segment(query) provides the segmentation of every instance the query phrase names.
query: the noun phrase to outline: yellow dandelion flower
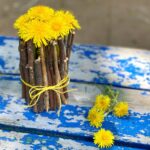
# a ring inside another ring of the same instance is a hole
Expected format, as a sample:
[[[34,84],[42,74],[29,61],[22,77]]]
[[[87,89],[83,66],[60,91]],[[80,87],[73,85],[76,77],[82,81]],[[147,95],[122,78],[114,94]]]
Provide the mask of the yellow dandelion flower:
[[[66,27],[67,25],[69,29],[70,30],[80,29],[81,28],[78,22],[75,18],[73,14],[71,12],[67,11],[65,12],[61,10],[62,11],[57,11],[56,14],[56,16],[62,17],[64,21],[66,23]]]
[[[108,109],[110,105],[110,103],[111,101],[109,96],[100,94],[101,95],[97,95],[96,98],[95,105],[93,106],[100,110],[104,111],[108,110]]]
[[[21,16],[15,21],[14,26],[14,28],[19,29],[23,28],[25,24],[29,22],[29,16],[26,14],[25,14]]]
[[[15,21],[14,26],[17,30],[18,29],[24,28],[25,25],[29,22],[35,20],[43,21],[44,22],[48,22],[52,17],[54,13],[54,10],[48,7],[44,6],[37,6],[30,8],[28,11],[28,12],[21,16]]]
[[[64,16],[66,22],[67,22],[68,25],[71,24],[75,30],[76,27],[76,29],[80,29],[81,28],[78,22],[78,20],[76,20],[74,16],[71,12],[67,11],[65,14],[65,18]]]
[[[40,47],[42,44],[47,45],[47,41],[50,41],[51,35],[51,33],[49,29],[49,25],[46,23],[35,20],[32,21],[27,24],[26,25],[26,26],[19,31],[19,35],[23,40],[27,41],[31,39],[32,39],[34,44],[38,47]]]
[[[114,108],[114,112],[113,110],[114,115],[116,115],[118,117],[122,117],[126,115],[128,115],[128,103],[126,102],[121,101],[117,103]]]
[[[19,36],[24,40],[27,41],[31,39],[33,40],[34,44],[38,47],[42,46],[40,45],[42,44],[47,45],[47,41],[54,40],[58,39],[58,37],[63,37],[69,34],[70,31],[75,28],[79,28],[78,22],[77,21],[74,17],[73,15],[69,14],[69,12],[59,11],[55,12],[53,9],[46,6],[37,6],[30,8],[27,12],[27,13],[18,18],[14,24],[14,27],[19,30],[18,31]],[[70,17],[70,23],[69,20],[69,15]]]
[[[50,30],[52,34],[53,38],[53,39],[57,39],[59,36],[64,37],[64,36],[69,34],[69,27],[67,26],[66,25],[62,17],[58,16],[54,16],[50,21],[49,24]]]
[[[97,128],[101,126],[103,121],[104,121],[104,113],[101,111],[97,111],[97,109],[93,107],[94,108],[91,108],[88,114],[87,120],[88,119],[90,121],[90,125],[96,127]]]
[[[45,21],[43,22],[47,21],[45,22],[49,21],[54,14],[54,10],[53,9],[46,6],[38,5],[40,6],[35,6],[29,9],[27,13],[30,17],[31,21],[33,19],[37,19],[41,21]]]
[[[98,144],[98,147],[103,148],[108,148],[112,146],[114,142],[114,138],[115,138],[112,132],[108,130],[106,130],[102,128],[102,130],[101,128],[98,132],[94,133],[94,139],[93,137],[94,141],[94,142],[97,146]]]

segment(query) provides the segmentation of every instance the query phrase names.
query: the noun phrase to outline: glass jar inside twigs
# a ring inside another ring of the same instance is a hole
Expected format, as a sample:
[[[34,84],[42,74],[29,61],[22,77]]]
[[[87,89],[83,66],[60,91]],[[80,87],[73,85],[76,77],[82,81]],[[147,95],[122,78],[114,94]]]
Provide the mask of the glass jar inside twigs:
[[[40,112],[52,110],[58,110],[59,114],[61,107],[62,104],[67,104],[68,94],[71,90],[67,89],[69,83],[68,68],[71,52],[72,47],[75,35],[75,30],[80,28],[78,22],[72,14],[68,11],[55,11],[51,8],[44,6],[36,6],[29,9],[26,14],[19,17],[14,24],[14,26],[18,31],[19,41],[20,63],[20,72],[22,84],[22,97],[27,101],[27,107],[33,107],[34,112]]]

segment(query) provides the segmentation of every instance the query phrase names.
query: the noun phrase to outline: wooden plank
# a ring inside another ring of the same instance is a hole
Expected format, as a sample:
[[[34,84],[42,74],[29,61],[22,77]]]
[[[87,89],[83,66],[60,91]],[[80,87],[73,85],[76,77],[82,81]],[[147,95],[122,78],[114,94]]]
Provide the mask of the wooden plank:
[[[27,133],[23,133],[11,131],[8,131],[0,130],[0,146],[1,150],[37,150],[42,150],[59,149],[63,149],[61,150],[68,149],[73,149],[82,150],[80,149],[87,150],[98,150],[98,148],[91,142],[82,141],[69,139],[59,138],[57,137],[40,135]],[[114,146],[114,148],[120,148],[121,150],[121,146]]]
[[[103,85],[90,84],[74,82],[71,82],[70,84],[70,88],[74,88],[78,90],[71,93],[69,93],[69,103],[75,105],[86,106],[91,107],[94,101],[96,95],[101,93],[102,89],[103,89]],[[120,91],[121,95],[120,94],[120,99],[126,100],[129,102],[131,110],[133,111],[141,113],[149,113],[150,111],[150,93],[149,91],[139,90],[130,89],[124,88],[120,88],[114,87],[114,89],[118,89]],[[0,78],[0,94],[4,94],[13,96],[19,98],[21,97],[21,85],[20,78],[19,76],[5,75],[1,75]]]
[[[41,150],[59,149],[64,150],[68,149],[69,150],[97,150],[99,149],[91,140],[91,142],[79,140],[69,139],[61,138],[57,137],[40,135],[28,133],[23,133],[12,131],[0,130],[0,146],[1,150]],[[134,148],[123,146],[114,146],[109,150],[123,150],[121,149],[130,150],[138,150],[138,148]]]
[[[146,50],[142,50],[127,48],[112,47],[96,45],[88,45],[76,44],[73,48],[73,52],[71,57],[70,68],[70,76],[72,81],[78,81],[94,83],[111,84],[115,86],[120,86],[139,89],[145,89],[150,90],[150,51]],[[6,37],[0,37],[0,72],[10,74],[19,74],[18,67],[19,55],[17,50],[18,42],[16,38]]]
[[[89,109],[92,105],[95,95],[101,92],[102,86],[92,85],[93,84],[71,83],[70,86],[72,88],[77,88],[78,91],[70,94],[70,99],[69,101],[70,105],[63,106],[61,113],[59,118],[55,112],[45,112],[40,114],[36,114],[32,112],[29,108],[25,108],[24,105],[25,103],[23,99],[20,99],[21,92],[20,84],[18,76],[7,76],[5,75],[0,77],[0,120],[1,124],[11,126],[16,126],[19,128],[28,128],[36,130],[41,130],[44,134],[44,132],[49,133],[53,132],[57,133],[61,133],[69,135],[73,135],[79,137],[92,138],[93,132],[97,131],[97,129],[90,127],[89,123],[86,118]],[[120,97],[120,100],[123,96],[129,102],[130,106],[130,114],[128,117],[118,118],[110,114],[105,120],[103,125],[106,129],[110,129],[115,135],[117,140],[122,143],[126,142],[130,145],[139,145],[145,147],[150,147],[150,102],[149,95],[150,97],[150,92],[141,90],[126,89],[122,88],[117,88],[123,93]]]
[[[18,41],[16,37],[10,37],[0,36],[0,73],[19,73],[19,58],[18,45]]]

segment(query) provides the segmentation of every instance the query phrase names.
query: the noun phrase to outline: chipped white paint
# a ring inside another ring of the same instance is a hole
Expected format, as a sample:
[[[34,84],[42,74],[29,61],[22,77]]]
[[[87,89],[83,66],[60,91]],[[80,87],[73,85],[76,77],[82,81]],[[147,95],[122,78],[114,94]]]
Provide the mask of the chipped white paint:
[[[12,131],[6,131],[0,130],[0,149],[3,150],[29,150],[36,149],[47,150],[51,149],[55,150],[59,149],[64,150],[68,149],[71,150],[77,149],[75,150],[98,150],[98,148],[91,142],[82,141],[66,139],[61,138],[51,137],[39,135],[24,133],[20,133]]]
[[[71,140],[69,140],[59,139],[57,143],[58,143],[60,144],[65,146],[62,148],[67,149],[68,149],[68,144],[70,147],[70,149],[77,148],[75,149],[82,150],[97,150],[100,148],[96,148],[95,146],[95,148],[91,146],[87,146],[83,144],[85,143],[79,143],[75,141]]]
[[[134,142],[135,144],[138,140],[139,141],[143,143],[148,144],[150,143],[150,136],[144,136],[140,134],[137,134],[135,137],[127,135],[126,133],[123,138],[125,140],[129,142]]]

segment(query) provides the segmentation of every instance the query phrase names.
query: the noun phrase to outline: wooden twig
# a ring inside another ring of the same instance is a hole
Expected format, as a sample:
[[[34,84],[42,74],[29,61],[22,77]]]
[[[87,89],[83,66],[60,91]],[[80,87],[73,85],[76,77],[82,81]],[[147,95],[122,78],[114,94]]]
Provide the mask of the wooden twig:
[[[72,32],[70,32],[67,38],[66,51],[66,56],[69,57],[69,51],[71,40],[71,35],[72,37],[71,33]]]
[[[25,73],[25,82],[29,83],[30,82],[29,77],[29,69],[28,64],[24,67]],[[26,87],[26,101],[28,105],[30,102],[29,91],[29,87],[28,86],[24,86]]]
[[[72,48],[75,36],[75,32],[74,30],[71,34],[71,40],[69,50],[69,54],[68,59],[70,59]]]
[[[67,61],[66,55],[66,51],[63,39],[61,38],[59,38],[58,41],[58,46],[60,50],[60,67],[59,65],[61,79],[62,79],[68,74],[67,71],[67,63],[66,59]],[[68,93],[65,93],[64,95],[67,100],[68,97]],[[63,91],[67,91],[67,87],[66,86],[63,90]]]
[[[64,43],[61,37],[60,39],[59,37],[58,42],[59,51],[60,55],[59,53],[60,57],[60,66],[59,67],[61,79],[63,79],[66,74],[65,73],[65,62],[64,61],[66,56],[66,52],[64,47]]]
[[[35,47],[32,41],[33,40],[29,40],[27,43],[27,49],[28,57],[28,61],[29,75],[29,82],[31,85],[35,85],[35,81],[34,76],[35,72],[34,74],[34,59],[35,61],[34,56],[34,51]],[[34,106],[34,110],[36,113],[37,109],[37,105]]]
[[[63,39],[64,43],[65,48],[66,47],[67,41],[67,36],[64,36],[64,41]]]
[[[25,80],[25,71],[23,65],[21,65],[21,62],[19,66],[20,74],[22,79]],[[26,88],[24,84],[22,82],[22,98],[25,98],[26,100]]]
[[[27,50],[28,56],[28,60],[29,74],[30,84],[32,85],[36,84],[33,82],[35,82],[34,79],[34,64],[33,66],[34,60],[34,53],[33,52],[34,46],[32,42],[33,41],[28,41],[27,44]]]
[[[56,85],[56,77],[55,73],[54,60],[54,47],[52,43],[51,42],[50,47],[51,47],[49,53],[49,58],[50,62],[49,60],[50,70],[52,78],[53,85]],[[56,109],[57,105],[57,96],[55,92],[53,91],[52,90],[53,95],[53,99],[54,111]]]
[[[19,47],[18,47],[20,54],[20,62],[19,66],[20,70],[20,74],[22,79],[25,80],[25,70],[24,69],[27,63],[26,54],[26,43],[21,39],[19,39]],[[26,88],[24,84],[22,84],[22,98],[25,98],[26,100]]]
[[[55,80],[56,84],[60,81],[60,77],[58,65],[58,58],[56,46],[56,42],[54,42],[53,45],[54,61],[54,66],[55,76]],[[59,93],[56,93],[57,99],[56,98],[57,102],[58,111],[60,111],[61,107],[61,98]]]
[[[52,58],[53,60],[51,53],[51,49],[50,45],[48,46],[47,47],[47,48],[45,52],[46,52],[46,65],[47,69],[48,81],[48,85],[50,86],[54,85],[53,84],[52,74],[54,76],[53,72],[54,74],[52,64]],[[50,109],[53,110],[55,109],[54,104],[54,99],[53,94],[54,96],[53,91],[49,91],[49,99]]]
[[[25,42],[21,39],[20,38],[19,43],[20,59],[20,68],[21,78],[27,82],[28,84],[30,80],[29,79],[29,69],[27,64],[28,62],[27,46]],[[28,105],[30,100],[29,93],[29,88],[22,83],[22,97],[25,98],[25,99],[27,103]]]
[[[75,31],[73,31],[69,33],[67,41],[67,49],[66,47],[67,54],[68,62],[67,65],[68,63],[67,68],[67,72],[69,68],[69,62],[71,54],[72,47],[75,35]]]
[[[42,85],[43,83],[42,74],[42,70],[40,57],[34,61],[34,70],[35,74],[34,72],[35,78],[35,85]],[[44,106],[43,95],[41,95],[37,103],[37,112],[41,112],[44,111]],[[35,112],[35,109],[34,110]]]
[[[60,80],[60,78],[58,66],[58,60],[57,56],[58,58],[56,46],[56,42],[54,42],[53,45],[53,52],[54,56],[53,54],[54,60],[54,69],[55,75],[55,79],[56,85]],[[61,101],[60,94],[57,94],[57,104],[59,110],[61,106]]]
[[[46,69],[45,54],[44,46],[42,45],[41,44],[40,51],[40,55],[41,59],[42,69],[43,83],[44,86],[48,86],[47,69],[46,71]],[[49,109],[49,95],[48,91],[45,91],[44,94],[44,98],[45,108],[47,112]]]

